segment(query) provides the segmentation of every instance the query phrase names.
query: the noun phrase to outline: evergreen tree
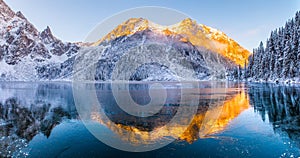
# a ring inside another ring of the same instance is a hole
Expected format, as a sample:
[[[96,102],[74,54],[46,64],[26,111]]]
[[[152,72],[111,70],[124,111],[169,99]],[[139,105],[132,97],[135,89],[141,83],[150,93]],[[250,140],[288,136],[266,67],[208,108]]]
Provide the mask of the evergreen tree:
[[[284,53],[283,60],[283,69],[281,77],[284,78],[290,78],[290,68],[292,60],[292,50],[291,45],[292,47],[291,36],[291,23],[290,21],[286,23],[284,31],[284,44],[283,55]]]
[[[258,67],[257,66],[258,72],[257,70],[258,74],[257,77],[261,79],[263,79],[264,75],[264,68],[266,65],[266,61],[263,60],[267,59],[265,57],[265,51],[264,47],[263,42],[261,42],[259,47],[257,51],[258,55],[258,59],[257,63]]]
[[[276,78],[280,78],[282,73],[283,59],[283,46],[282,42],[283,36],[283,28],[279,28],[277,35],[277,37],[275,41],[275,50],[276,54],[275,59],[275,66],[274,70],[275,72],[274,77]]]
[[[295,23],[293,41],[293,47],[294,45],[293,51],[295,54],[296,61],[295,62],[295,66],[296,72],[295,77],[300,77],[300,12],[297,12],[295,18]]]
[[[245,68],[243,74],[245,78],[252,78],[258,80],[267,80],[288,79],[293,79],[297,78],[300,79],[300,12],[297,12],[294,18],[286,22],[285,26],[275,30],[271,32],[270,38],[267,39],[265,49],[262,41],[259,46],[259,47],[253,50],[253,54],[249,58],[248,64]]]
[[[254,60],[254,56],[255,55],[251,54],[248,59],[248,64],[246,74],[246,76],[244,77],[248,78],[252,78],[254,76],[253,71]]]

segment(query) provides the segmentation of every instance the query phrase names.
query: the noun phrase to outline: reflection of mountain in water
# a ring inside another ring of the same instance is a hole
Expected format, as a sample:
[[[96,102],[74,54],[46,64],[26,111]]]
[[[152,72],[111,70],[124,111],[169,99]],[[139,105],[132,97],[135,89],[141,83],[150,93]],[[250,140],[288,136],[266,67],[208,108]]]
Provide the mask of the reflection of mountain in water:
[[[57,125],[65,118],[67,119],[76,118],[76,112],[74,108],[73,104],[66,104],[69,102],[67,96],[63,102],[62,96],[64,91],[65,86],[56,86],[52,84],[30,85],[10,85],[8,84],[4,89],[3,85],[0,92],[1,97],[6,95],[2,94],[9,90],[12,94],[7,98],[0,102],[0,144],[0,157],[4,156],[10,157],[12,154],[26,146],[28,142],[32,140],[34,136],[40,133],[44,134],[47,137],[49,137],[53,128]],[[10,90],[11,86],[15,87]],[[24,97],[28,94],[28,98]],[[61,102],[57,102],[60,98]],[[22,154],[21,152],[16,154]]]
[[[218,133],[222,131],[226,128],[228,124],[245,110],[249,108],[249,101],[246,93],[244,92],[240,92],[242,93],[236,94],[232,98],[219,103],[220,105],[211,108],[204,113],[197,113],[192,122],[188,128],[183,134],[180,138],[181,139],[191,143],[192,142],[204,137],[209,137],[214,134]]]
[[[250,86],[249,93],[251,103],[254,107],[256,111],[260,114],[264,122],[268,117],[268,121],[273,125],[274,132],[284,136],[287,135],[290,139],[295,142],[299,148],[300,146],[300,91],[300,87],[281,86],[270,84],[264,86],[258,85]]]
[[[147,118],[140,118],[127,114],[118,107],[112,95],[111,84],[96,84],[96,88],[99,100],[106,114],[115,126],[104,120],[102,118],[97,111],[92,111],[91,118],[99,122],[129,142],[142,141],[146,142],[150,139],[160,139],[168,136],[172,136],[191,143],[202,137],[208,137],[225,129],[229,122],[240,114],[241,112],[249,107],[248,101],[245,93],[239,93],[227,90],[237,88],[237,85],[229,85],[229,89],[223,89],[228,85],[221,83],[213,85],[209,83],[200,84],[200,93],[196,93],[195,89],[190,87],[188,94],[191,101],[196,100],[200,101],[197,113],[192,120],[190,125],[187,129],[182,125],[189,121],[186,117],[182,117],[180,121],[171,128],[154,132],[157,129],[166,125],[176,113],[179,106],[183,106],[188,110],[188,105],[180,105],[180,99],[181,93],[174,83],[165,83],[164,85],[167,89],[168,96],[165,105],[158,114]],[[51,131],[65,119],[79,119],[74,104],[71,85],[67,84],[45,84],[20,83],[18,84],[0,84],[0,140],[0,157],[3,156],[21,155],[21,149],[26,147],[27,145],[36,135],[41,133],[47,137],[51,136]],[[130,84],[129,88],[130,94],[134,101],[142,105],[147,104],[150,100],[148,84]],[[122,133],[120,129],[130,131],[132,135],[129,136]],[[152,132],[150,136],[148,132]],[[158,94],[161,91],[157,90]]]
[[[178,123],[168,129],[157,130],[166,125],[176,113],[179,107],[187,108],[187,105],[179,105],[179,99],[181,94],[180,90],[175,83],[163,83],[167,90],[168,97],[164,106],[159,113],[146,119],[132,116],[124,112],[117,106],[113,96],[110,84],[96,84],[96,91],[103,110],[105,114],[111,121],[105,120],[97,110],[91,111],[90,118],[97,121],[122,138],[126,141],[137,143],[142,141],[157,140],[168,137],[175,137],[187,142],[192,143],[198,139],[210,137],[225,130],[229,123],[245,110],[249,108],[249,102],[253,105],[255,110],[261,114],[263,120],[267,120],[272,123],[274,131],[284,137],[287,135],[289,140],[293,141],[300,146],[300,110],[299,106],[300,102],[300,88],[290,87],[283,87],[271,85],[262,86],[250,85],[248,90],[249,95],[235,85],[203,83],[200,84],[200,92],[195,91],[195,87],[190,87],[186,95],[190,96],[190,101],[199,100],[198,110],[187,128],[183,126],[188,120],[183,116]],[[12,84],[4,83],[0,83],[0,157],[3,157],[21,154],[19,150],[23,148],[38,134],[42,134],[49,138],[53,129],[63,121],[67,119],[78,119],[78,115],[74,104],[71,85],[67,84],[48,84],[16,83]],[[148,84],[129,84],[130,94],[134,101],[143,105],[147,104],[150,100]],[[123,133],[124,130],[129,132],[128,136]]]

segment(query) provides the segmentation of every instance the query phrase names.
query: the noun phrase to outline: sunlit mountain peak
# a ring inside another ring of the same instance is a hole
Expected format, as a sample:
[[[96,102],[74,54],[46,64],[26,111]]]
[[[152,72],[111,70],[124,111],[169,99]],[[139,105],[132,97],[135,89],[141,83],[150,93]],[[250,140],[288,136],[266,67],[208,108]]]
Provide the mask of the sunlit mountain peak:
[[[162,34],[168,36],[175,35],[179,35],[182,37],[181,42],[189,42],[195,46],[199,48],[204,48],[216,52],[225,57],[229,59],[238,65],[243,67],[249,56],[250,52],[245,49],[232,39],[230,38],[224,33],[216,29],[207,26],[202,24],[199,24],[194,20],[187,18],[176,24],[167,26],[163,26],[155,23],[143,18],[131,18],[126,21],[122,23],[115,28],[109,33],[93,45],[98,45],[104,41],[108,41],[124,36],[128,36],[140,31],[151,30],[152,32]]]

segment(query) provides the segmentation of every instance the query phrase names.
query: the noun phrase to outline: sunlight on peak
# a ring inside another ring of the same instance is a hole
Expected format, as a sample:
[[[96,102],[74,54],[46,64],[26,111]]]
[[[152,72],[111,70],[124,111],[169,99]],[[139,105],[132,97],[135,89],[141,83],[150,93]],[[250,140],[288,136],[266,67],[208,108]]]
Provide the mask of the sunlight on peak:
[[[93,44],[96,46],[105,41],[113,40],[119,37],[132,35],[138,32],[148,30],[158,34],[162,34],[167,36],[178,35],[183,38],[179,41],[185,42],[189,42],[195,46],[204,48],[214,52],[218,53],[234,62],[234,63],[243,67],[246,63],[251,53],[247,50],[239,45],[237,42],[230,38],[224,33],[216,29],[207,26],[202,24],[199,24],[194,20],[187,18],[176,24],[165,26],[160,25],[146,19],[142,18],[131,18],[119,25],[109,33],[101,39]]]

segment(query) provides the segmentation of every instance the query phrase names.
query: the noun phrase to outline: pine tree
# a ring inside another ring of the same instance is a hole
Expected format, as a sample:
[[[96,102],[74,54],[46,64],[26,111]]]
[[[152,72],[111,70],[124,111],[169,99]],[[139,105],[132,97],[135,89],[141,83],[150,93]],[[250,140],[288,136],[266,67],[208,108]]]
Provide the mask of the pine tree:
[[[298,27],[295,21],[294,23],[293,21],[292,26],[292,35],[291,39],[292,37],[291,48],[291,62],[292,60],[290,67],[290,74],[291,76],[289,77],[293,78],[297,77],[298,73],[297,66],[298,68],[297,56],[299,43],[298,39],[299,41]]]
[[[300,11],[296,13],[295,20],[294,35],[293,39],[294,43],[293,42],[294,47],[295,59],[296,57],[295,66],[296,72],[295,77],[296,77],[300,78]]]
[[[249,58],[248,65],[245,70],[245,76],[243,77],[250,78],[248,77],[258,80],[266,80],[287,79],[292,79],[296,78],[300,79],[300,11],[296,13],[295,18],[287,21],[284,27],[282,27],[271,32],[270,38],[267,39],[265,48],[261,41],[259,47],[253,50],[253,54]]]
[[[283,62],[283,43],[282,45],[283,37],[283,28],[279,28],[277,37],[275,41],[275,53],[276,51],[275,62],[274,74],[275,76],[273,77],[277,78],[281,78]]]
[[[248,59],[248,66],[247,67],[246,76],[244,77],[248,78],[252,78],[254,76],[253,72],[254,58],[254,54],[251,54]]]
[[[290,69],[292,61],[292,49],[291,32],[292,25],[291,21],[290,21],[286,23],[284,31],[284,47],[283,51],[284,55],[283,62],[283,69],[281,77],[284,78],[290,78]]]
[[[263,42],[260,42],[260,45],[257,51],[258,55],[258,59],[257,63],[258,67],[257,66],[258,72],[258,73],[257,77],[262,79],[264,76],[264,68],[266,64],[264,60],[265,58],[264,53],[265,55],[265,51],[264,47]]]
[[[265,69],[266,69],[265,74],[267,79],[270,78],[274,78],[274,75],[272,75],[276,72],[274,72],[275,64],[276,54],[275,50],[274,41],[276,37],[276,33],[274,33],[278,31],[276,29],[275,31],[271,33],[271,36],[269,40],[267,40],[266,52],[267,58],[266,60],[270,61],[266,64],[268,64]]]

